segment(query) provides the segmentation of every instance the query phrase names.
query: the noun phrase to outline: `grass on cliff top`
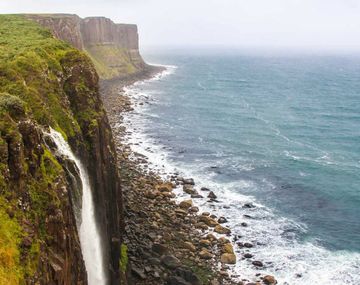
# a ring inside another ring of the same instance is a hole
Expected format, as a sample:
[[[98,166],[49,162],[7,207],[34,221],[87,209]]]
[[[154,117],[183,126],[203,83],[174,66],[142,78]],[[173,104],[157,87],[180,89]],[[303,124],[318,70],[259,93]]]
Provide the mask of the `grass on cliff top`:
[[[59,80],[63,72],[61,64],[61,59],[65,57],[69,52],[76,52],[82,54],[64,42],[55,39],[49,31],[41,27],[36,23],[26,19],[20,15],[0,15],[0,92],[7,93],[18,97],[26,103],[35,120],[42,124],[51,126],[60,131],[66,136],[68,135],[73,136],[80,128],[73,119],[68,107],[68,100],[62,89]]]
[[[130,58],[127,50],[111,45],[95,45],[90,47],[86,47],[86,51],[88,55],[92,60],[100,77],[103,79],[110,79],[118,77],[130,75],[136,73],[138,70],[134,65]]]

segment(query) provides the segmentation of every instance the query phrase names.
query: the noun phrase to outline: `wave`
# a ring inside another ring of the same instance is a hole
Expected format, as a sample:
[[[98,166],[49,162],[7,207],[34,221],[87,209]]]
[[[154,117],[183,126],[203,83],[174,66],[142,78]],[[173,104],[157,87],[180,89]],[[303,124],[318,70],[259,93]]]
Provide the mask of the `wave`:
[[[241,236],[240,242],[251,242],[254,246],[250,251],[257,260],[263,261],[264,269],[255,268],[249,260],[242,257],[248,250],[235,246],[238,261],[236,265],[231,267],[232,272],[242,278],[253,279],[256,273],[269,274],[275,275],[280,285],[290,284],[294,285],[335,284],[339,285],[346,284],[360,284],[360,253],[345,251],[332,251],[322,247],[317,240],[301,240],[300,237],[306,237],[308,229],[306,225],[279,215],[275,210],[266,207],[257,201],[253,196],[240,194],[249,189],[255,189],[260,186],[254,181],[244,179],[234,182],[220,183],[214,179],[213,173],[204,172],[202,167],[196,166],[191,163],[173,159],[173,154],[167,150],[154,139],[145,134],[148,122],[145,116],[138,115],[147,110],[143,105],[136,104],[135,110],[125,115],[125,126],[130,131],[126,138],[134,152],[140,153],[148,157],[149,165],[149,171],[156,171],[165,178],[174,173],[179,173],[185,177],[193,177],[196,182],[196,188],[205,187],[209,188],[215,192],[220,203],[208,203],[206,198],[193,200],[202,211],[211,211],[217,215],[226,217],[229,221],[228,226],[233,230],[233,236]],[[138,89],[137,84],[126,90],[134,101],[143,100],[146,91]],[[175,192],[179,201],[190,197],[178,187]],[[303,159],[289,152],[284,153],[294,159]],[[329,159],[326,152],[318,159],[324,161]],[[252,208],[243,207],[246,203],[251,203],[256,207]],[[151,94],[147,97],[157,96],[155,94]],[[199,162],[205,165],[209,162]],[[250,226],[244,227],[244,222]],[[142,95],[133,95],[140,92]],[[268,183],[270,188],[274,186]]]

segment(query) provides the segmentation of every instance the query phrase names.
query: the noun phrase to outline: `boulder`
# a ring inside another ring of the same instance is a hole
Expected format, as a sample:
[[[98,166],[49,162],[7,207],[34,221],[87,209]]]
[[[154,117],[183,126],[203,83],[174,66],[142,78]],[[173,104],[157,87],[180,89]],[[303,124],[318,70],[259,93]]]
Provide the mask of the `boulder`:
[[[263,267],[263,263],[260,261],[253,261],[252,264],[257,267]]]
[[[227,253],[234,254],[234,252],[233,247],[231,243],[225,243],[227,244],[223,245],[222,249],[224,253]]]
[[[213,191],[210,191],[207,197],[211,199],[216,199],[217,197],[214,193]]]
[[[225,253],[221,255],[220,261],[225,264],[236,264],[236,256],[233,254],[229,253]]]
[[[217,225],[214,229],[214,231],[220,234],[230,234],[231,232],[231,230],[220,225]]]
[[[175,269],[181,266],[181,264],[179,260],[175,257],[172,255],[166,255],[161,258],[161,263],[167,267],[167,268],[171,269]]]
[[[219,224],[215,221],[215,220],[208,216],[201,215],[199,218],[199,221],[204,223],[210,227],[214,227]]]
[[[195,252],[196,251],[196,247],[190,242],[184,242],[183,247],[187,249],[192,252]]]
[[[180,202],[179,206],[180,208],[188,210],[189,208],[193,206],[193,204],[192,200],[185,200],[181,202]]]
[[[203,249],[199,252],[199,257],[202,259],[210,260],[209,259],[213,258],[213,254],[208,251],[209,250]]]
[[[263,278],[263,282],[267,285],[272,285],[277,284],[277,280],[272,276],[271,275],[267,275]]]
[[[218,223],[220,224],[228,222],[226,218],[225,217],[221,217],[218,219]]]
[[[195,185],[194,179],[192,178],[186,178],[188,179],[183,179],[183,182],[184,184]]]

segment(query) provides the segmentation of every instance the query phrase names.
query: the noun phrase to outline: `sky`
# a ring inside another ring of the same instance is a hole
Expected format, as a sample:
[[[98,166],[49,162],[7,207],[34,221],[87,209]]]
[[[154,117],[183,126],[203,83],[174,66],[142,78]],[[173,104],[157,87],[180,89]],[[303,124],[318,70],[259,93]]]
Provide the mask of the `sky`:
[[[82,17],[91,16],[106,16],[119,23],[134,23],[138,25],[140,38],[140,46],[145,47],[170,46],[198,47],[209,46],[217,46],[237,48],[280,48],[342,50],[360,51],[360,0],[35,0],[0,0],[0,13],[70,13],[77,14]]]

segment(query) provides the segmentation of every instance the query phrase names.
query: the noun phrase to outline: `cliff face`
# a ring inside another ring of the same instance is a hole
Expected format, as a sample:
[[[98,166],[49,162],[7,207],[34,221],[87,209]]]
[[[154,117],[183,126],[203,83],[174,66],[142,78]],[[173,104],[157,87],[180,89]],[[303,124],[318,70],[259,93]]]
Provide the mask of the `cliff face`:
[[[38,22],[43,26],[48,28],[53,32],[54,36],[67,42],[78,49],[86,51],[92,59],[101,78],[108,79],[127,76],[141,72],[147,67],[140,55],[139,50],[137,26],[129,24],[116,24],[108,18],[102,17],[92,17],[81,19],[77,15],[57,14],[47,15],[43,13],[38,15],[27,15],[27,17]]]
[[[110,284],[122,284],[123,273],[119,269],[120,251],[122,240],[121,236],[123,224],[121,192],[116,165],[116,156],[111,132],[98,90],[98,76],[90,59],[82,52],[56,39],[45,29],[21,16],[11,16],[1,15],[0,20],[1,47],[0,52],[0,284],[87,284],[86,272],[80,247],[73,204],[79,195],[78,190],[79,176],[73,164],[65,158],[59,155],[53,143],[47,138],[46,133],[49,126],[61,133],[70,145],[73,151],[82,161],[87,166],[97,211],[97,219],[101,229],[106,254],[104,262]],[[76,16],[58,17],[53,21],[45,21],[56,27],[59,37],[65,37],[79,47],[82,43],[77,32],[71,33]],[[79,21],[75,27],[80,27]]]

